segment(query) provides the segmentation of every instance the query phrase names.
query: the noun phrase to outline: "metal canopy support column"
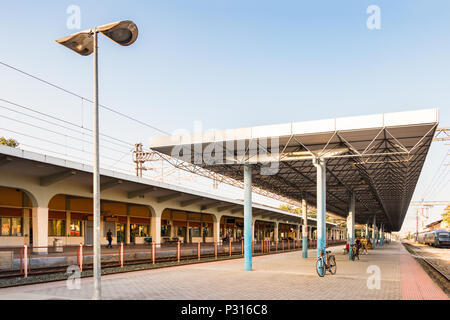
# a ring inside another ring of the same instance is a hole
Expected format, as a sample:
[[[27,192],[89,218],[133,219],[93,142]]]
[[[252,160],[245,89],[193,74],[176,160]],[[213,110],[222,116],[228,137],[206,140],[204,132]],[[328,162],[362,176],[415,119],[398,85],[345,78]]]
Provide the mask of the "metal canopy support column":
[[[312,161],[317,170],[317,226],[317,256],[320,257],[321,252],[323,252],[326,246],[326,234],[325,236],[326,226],[326,165],[325,160],[319,158]]]
[[[381,234],[380,245],[383,246],[384,246],[384,225],[382,222],[381,227],[381,231],[380,229]]]
[[[302,257],[307,259],[308,255],[308,236],[307,217],[307,204],[305,199],[302,199],[302,215],[303,219],[302,234]]]
[[[372,248],[375,249],[376,249],[376,216],[374,215],[373,223],[372,240]]]
[[[252,176],[251,165],[245,163],[244,168],[244,271],[252,271],[252,226],[253,222],[252,215]]]
[[[369,239],[369,224],[367,221],[365,228],[365,235],[366,243],[368,243]]]
[[[350,201],[349,212],[347,220],[347,241],[349,245],[349,260],[352,260],[352,249],[354,245],[355,237],[355,228],[354,230],[355,224],[355,196],[354,192],[351,192],[350,197]]]

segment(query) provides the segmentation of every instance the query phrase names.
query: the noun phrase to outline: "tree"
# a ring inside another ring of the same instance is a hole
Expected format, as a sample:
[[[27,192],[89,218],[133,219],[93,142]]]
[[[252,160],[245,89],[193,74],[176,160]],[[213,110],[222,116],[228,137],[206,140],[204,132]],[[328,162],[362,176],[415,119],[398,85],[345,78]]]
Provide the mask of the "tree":
[[[301,215],[302,213],[302,212],[301,208],[296,208],[292,206],[287,204],[280,205],[280,207],[281,210],[296,214]]]
[[[7,138],[3,137],[4,136],[0,137],[0,145],[4,145],[15,148],[19,146],[19,144],[15,139],[9,138],[11,139],[6,139]]]
[[[280,209],[288,212],[300,215],[302,215],[302,211],[301,208],[292,206],[287,204],[282,204],[284,205],[280,205]],[[317,218],[317,212],[314,210],[309,210],[308,208],[307,213],[307,217],[312,218]],[[331,222],[332,222],[332,219],[330,217],[326,216],[326,221]]]
[[[442,214],[443,221],[443,225],[448,229],[450,228],[450,205],[448,205]]]

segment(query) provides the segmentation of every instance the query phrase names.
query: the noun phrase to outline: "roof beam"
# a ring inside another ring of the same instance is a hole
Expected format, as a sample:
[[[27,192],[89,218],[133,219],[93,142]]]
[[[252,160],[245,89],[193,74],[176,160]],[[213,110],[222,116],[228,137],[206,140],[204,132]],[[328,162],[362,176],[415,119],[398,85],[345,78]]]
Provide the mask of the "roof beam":
[[[5,157],[1,157],[0,160],[0,166],[2,166],[8,164],[12,162],[13,158],[8,156],[3,156]]]
[[[128,197],[129,199],[134,198],[140,196],[142,196],[146,194],[157,190],[157,188],[155,187],[149,187],[151,188],[146,188],[129,192],[128,195]]]
[[[219,212],[227,210],[235,207],[239,205],[236,204],[231,204],[233,205],[229,205],[221,207],[220,207],[217,209]]]
[[[157,198],[157,202],[160,203],[162,203],[178,197],[182,196],[182,193],[180,192],[176,192],[168,195],[162,196]]]
[[[116,180],[115,180],[101,184],[100,189],[102,191],[112,188],[123,183],[123,181],[118,179]]]
[[[205,200],[206,199],[202,197],[198,197],[193,199],[182,201],[180,202],[180,206],[183,207],[185,207]]]
[[[264,219],[272,216],[273,218],[273,213],[263,213],[262,215],[261,213],[261,218],[263,218]]]
[[[70,177],[77,174],[78,173],[74,170],[67,170],[47,176],[40,178],[40,185],[43,186],[48,186],[60,181],[61,181]]]
[[[240,212],[244,210],[243,207],[239,207],[239,208],[232,209],[231,212],[232,213],[236,213]]]
[[[213,208],[218,206],[222,204],[224,202],[220,201],[216,201],[209,203],[201,206],[201,210],[205,210]]]

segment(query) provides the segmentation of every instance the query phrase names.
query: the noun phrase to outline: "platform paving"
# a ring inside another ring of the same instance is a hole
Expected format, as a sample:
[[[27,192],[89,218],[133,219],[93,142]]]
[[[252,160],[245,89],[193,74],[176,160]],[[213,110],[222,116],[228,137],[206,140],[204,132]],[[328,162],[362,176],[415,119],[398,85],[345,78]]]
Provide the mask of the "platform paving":
[[[347,300],[364,299],[449,299],[434,283],[400,243],[394,242],[376,250],[369,250],[369,255],[361,255],[359,261],[348,261],[348,255],[343,255],[343,246],[335,247],[331,249],[337,256],[337,275],[328,274],[321,279],[315,272],[315,250],[309,250],[309,259],[303,259],[299,251],[255,257],[253,261],[253,272],[243,272],[243,259],[239,259],[142,271],[104,276],[102,280],[102,295],[104,299],[207,299],[218,300],[227,299],[248,300],[252,299],[265,300],[290,299],[294,300],[311,299],[343,299]],[[92,278],[81,279],[81,288],[69,290],[66,286],[66,281],[11,288],[0,289],[0,299],[91,299],[93,285]],[[377,287],[376,274],[379,274],[379,289]]]

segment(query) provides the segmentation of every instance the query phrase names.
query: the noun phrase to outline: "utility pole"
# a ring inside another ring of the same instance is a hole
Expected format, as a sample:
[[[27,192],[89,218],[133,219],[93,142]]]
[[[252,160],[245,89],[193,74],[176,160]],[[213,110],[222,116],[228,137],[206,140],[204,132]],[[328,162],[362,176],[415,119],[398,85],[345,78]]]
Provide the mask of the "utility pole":
[[[415,241],[418,242],[418,234],[419,218],[419,210],[417,207],[416,212],[416,230]]]

